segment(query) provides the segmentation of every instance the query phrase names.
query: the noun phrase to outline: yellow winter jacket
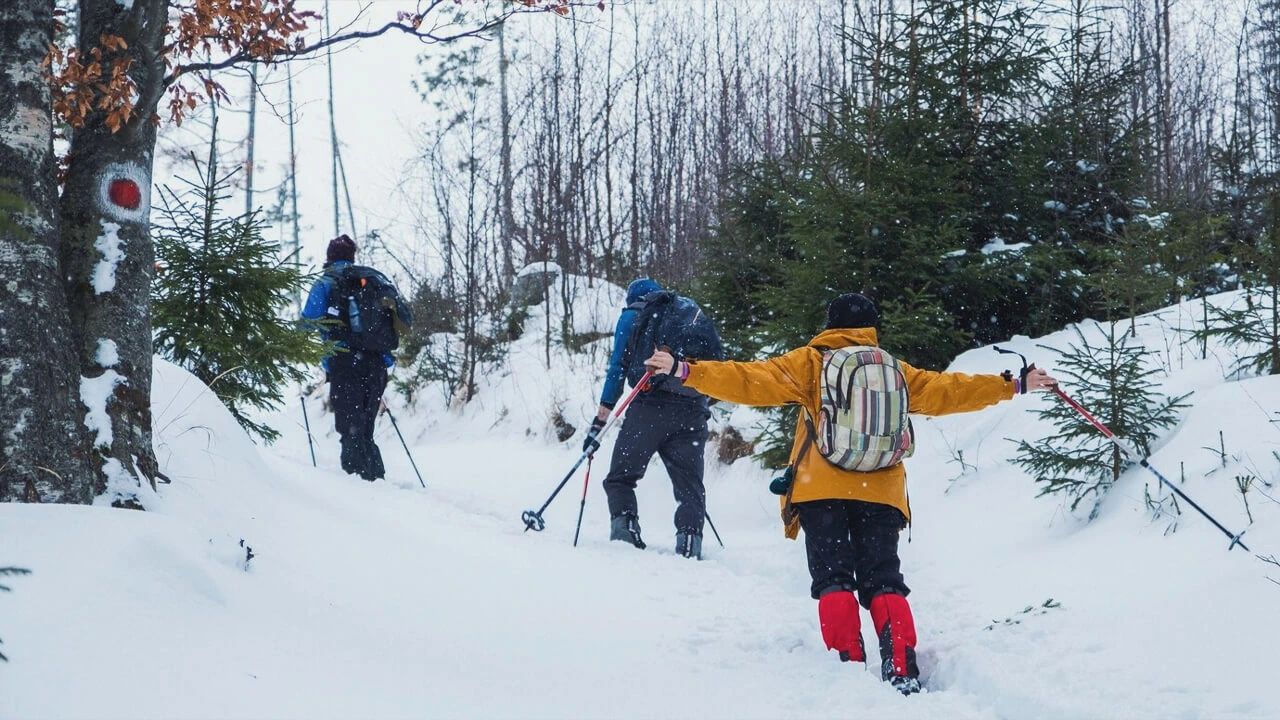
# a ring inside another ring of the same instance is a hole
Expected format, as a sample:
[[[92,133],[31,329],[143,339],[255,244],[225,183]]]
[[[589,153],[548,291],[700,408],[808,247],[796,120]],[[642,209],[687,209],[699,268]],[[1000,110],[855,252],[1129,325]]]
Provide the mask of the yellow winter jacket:
[[[878,345],[876,331],[870,328],[825,330],[803,347],[770,359],[753,362],[691,361],[685,384],[712,398],[749,406],[802,405],[814,419],[818,416],[821,402],[820,376],[823,350],[856,345]],[[892,505],[911,520],[906,488],[906,472],[902,464],[869,472],[847,471],[827,461],[816,449],[806,453],[796,468],[791,495],[792,503],[825,499],[850,499]],[[910,414],[937,415],[974,411],[1014,397],[1014,385],[999,375],[974,375],[920,370],[899,360],[908,388]],[[809,439],[804,413],[800,413],[789,461],[794,465]],[[786,526],[786,536],[793,539],[799,534],[798,521]]]

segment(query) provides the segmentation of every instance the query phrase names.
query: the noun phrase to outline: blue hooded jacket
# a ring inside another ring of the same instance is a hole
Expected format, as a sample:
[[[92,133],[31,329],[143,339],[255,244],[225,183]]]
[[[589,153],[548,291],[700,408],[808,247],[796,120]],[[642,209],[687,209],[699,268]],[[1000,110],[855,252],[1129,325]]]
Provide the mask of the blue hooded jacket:
[[[303,320],[317,320],[325,317],[330,303],[330,295],[336,284],[336,277],[346,268],[354,264],[347,261],[335,261],[326,267],[324,272],[315,282],[310,290],[301,315]],[[389,368],[394,365],[394,357],[388,353],[382,353],[384,365]],[[321,360],[322,367],[327,373],[329,369],[329,357],[327,356]],[[326,339],[328,335],[323,329],[317,328]]]
[[[627,307],[621,313],[616,324],[613,344],[609,365],[599,404],[612,409],[621,395],[625,384],[625,369],[622,365],[623,356],[632,331],[636,314],[636,310],[630,306],[649,293],[662,290],[661,286],[654,280],[647,278],[642,278],[632,282],[628,288],[626,298]]]

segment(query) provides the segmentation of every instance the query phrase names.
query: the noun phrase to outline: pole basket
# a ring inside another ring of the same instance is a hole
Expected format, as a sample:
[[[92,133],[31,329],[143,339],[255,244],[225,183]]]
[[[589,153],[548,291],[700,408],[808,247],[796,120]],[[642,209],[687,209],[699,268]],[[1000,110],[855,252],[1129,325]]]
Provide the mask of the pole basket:
[[[522,519],[525,524],[526,531],[531,530],[536,532],[540,532],[545,529],[545,522],[540,513],[532,510],[526,510],[522,515]]]

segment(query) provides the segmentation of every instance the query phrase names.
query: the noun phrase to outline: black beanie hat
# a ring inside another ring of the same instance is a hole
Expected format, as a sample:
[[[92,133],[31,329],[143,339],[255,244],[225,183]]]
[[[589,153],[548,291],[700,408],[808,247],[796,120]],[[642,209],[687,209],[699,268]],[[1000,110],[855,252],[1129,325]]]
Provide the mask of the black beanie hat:
[[[873,301],[864,295],[857,293],[849,293],[838,296],[830,303],[827,310],[827,322],[826,329],[869,328],[876,328],[879,324],[879,314]]]
[[[330,241],[327,248],[326,259],[326,265],[339,261],[354,262],[356,250],[356,244],[348,235],[342,234]]]

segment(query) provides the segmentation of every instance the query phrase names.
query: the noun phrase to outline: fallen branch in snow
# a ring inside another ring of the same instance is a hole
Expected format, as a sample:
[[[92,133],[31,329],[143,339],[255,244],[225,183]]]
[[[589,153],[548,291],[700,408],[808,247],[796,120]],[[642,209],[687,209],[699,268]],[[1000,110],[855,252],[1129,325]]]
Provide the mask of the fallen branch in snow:
[[[1062,608],[1061,604],[1053,599],[1049,598],[1038,606],[1026,606],[1020,613],[1000,621],[994,621],[984,629],[987,630],[992,630],[998,625],[1016,625],[1021,624],[1021,619],[1017,619],[1019,615],[1041,615],[1047,613],[1048,609]]]
[[[1280,563],[1274,555],[1262,556],[1264,555],[1254,555],[1259,559],[1266,563],[1275,565],[1280,568]],[[1268,576],[1263,577],[1280,586],[1280,580],[1277,580]]]
[[[0,570],[0,576],[11,575],[28,575],[32,572],[26,568],[10,567],[2,567]],[[0,591],[9,592],[10,588],[4,585],[0,585]],[[8,658],[1,653],[0,652],[0,661],[8,662]]]

